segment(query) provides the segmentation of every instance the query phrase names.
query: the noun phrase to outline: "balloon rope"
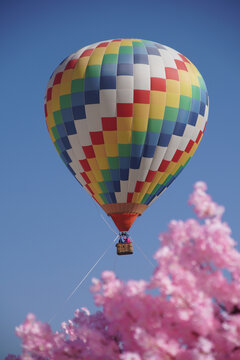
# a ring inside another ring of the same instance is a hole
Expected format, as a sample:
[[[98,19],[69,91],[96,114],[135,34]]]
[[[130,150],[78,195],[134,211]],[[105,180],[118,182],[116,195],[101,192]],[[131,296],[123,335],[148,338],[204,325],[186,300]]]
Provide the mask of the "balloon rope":
[[[109,249],[112,245],[114,243],[115,243],[119,236],[117,235],[113,241],[105,250],[95,263],[81,280],[70,294],[66,299],[63,304],[63,306],[67,303],[79,288],[87,278],[94,269],[96,266],[101,260],[105,255]],[[56,317],[57,313],[55,315],[50,318],[49,323],[51,323],[55,317]]]
[[[106,224],[112,232],[116,234],[117,235],[118,235],[113,229],[106,219],[105,219],[103,215],[101,213],[101,217]]]
[[[132,241],[133,243],[142,254],[149,264],[154,268],[155,268],[155,266],[149,258],[145,253],[142,248],[138,245],[137,244],[135,241],[136,240]],[[132,238],[130,239],[132,240]]]

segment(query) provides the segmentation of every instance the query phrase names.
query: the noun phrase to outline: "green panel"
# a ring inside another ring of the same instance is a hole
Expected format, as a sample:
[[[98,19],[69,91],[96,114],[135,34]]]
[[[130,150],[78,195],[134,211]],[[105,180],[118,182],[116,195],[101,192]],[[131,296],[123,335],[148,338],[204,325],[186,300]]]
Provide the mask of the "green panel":
[[[105,204],[109,203],[108,202],[104,194],[99,194]]]
[[[102,64],[116,64],[118,60],[118,54],[105,54],[103,58],[103,60]]]
[[[168,183],[172,178],[173,177],[170,173],[169,175],[162,185],[164,186],[168,184]]]
[[[61,155],[61,150],[58,144],[56,143],[58,142],[54,142],[54,145],[59,155],[60,153]]]
[[[156,193],[160,187],[162,185],[158,184],[157,184],[151,193],[151,195],[157,194]]]
[[[200,100],[200,88],[197,86],[192,85],[192,97],[198,100]]]
[[[205,90],[206,90],[206,86],[204,81],[202,77],[198,76],[198,80],[201,88]]]
[[[132,131],[132,143],[135,144],[140,144],[140,145],[144,144],[146,136],[146,132],[140,131]]]
[[[108,157],[108,161],[110,169],[118,169],[119,167],[119,162],[118,157]]]
[[[101,66],[99,65],[88,65],[86,69],[85,77],[100,77]]]
[[[84,91],[84,79],[74,79],[76,80],[72,80],[71,85],[71,91],[72,93]]]
[[[172,121],[176,121],[178,114],[178,109],[176,108],[166,106],[165,108],[164,119],[167,120]]]
[[[146,193],[143,198],[141,202],[143,205],[145,202],[148,198],[150,194]]]
[[[148,128],[147,131],[150,132],[155,132],[159,133],[161,131],[163,120],[159,119],[157,119],[149,118],[148,124]]]
[[[104,179],[104,181],[111,181],[112,180],[111,175],[109,170],[108,169],[106,170],[101,170],[102,175]],[[107,191],[109,190],[105,191],[105,192],[109,192]]]
[[[119,49],[119,53],[128,53],[132,54],[133,53],[133,49],[132,46],[120,46]]]
[[[146,45],[141,41],[142,42],[133,41],[132,43],[134,47],[135,47],[139,46],[137,47],[141,46],[142,47]]]
[[[177,176],[182,169],[184,167],[181,165],[178,170],[174,173],[174,176]]]
[[[62,124],[63,122],[62,115],[60,110],[53,112],[53,114],[54,120],[56,124]]]
[[[51,130],[53,134],[55,139],[58,140],[60,137],[56,126],[55,126],[51,128]]]
[[[180,96],[180,101],[179,108],[187,110],[190,110],[191,106],[191,98],[187,96],[181,95]]]
[[[128,157],[130,157],[131,153],[131,144],[119,144],[118,147],[119,156]]]
[[[71,101],[71,96],[69,93],[68,95],[64,95],[60,96],[60,107],[63,108],[70,108],[72,106]]]
[[[106,186],[104,182],[98,182],[99,185],[103,193],[107,193],[108,191]]]

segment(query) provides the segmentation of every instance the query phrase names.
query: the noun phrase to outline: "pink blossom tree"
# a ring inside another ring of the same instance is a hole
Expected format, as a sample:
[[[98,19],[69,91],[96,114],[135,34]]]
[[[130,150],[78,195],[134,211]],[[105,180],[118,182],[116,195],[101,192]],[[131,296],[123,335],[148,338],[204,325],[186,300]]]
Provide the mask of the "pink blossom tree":
[[[205,183],[197,182],[188,204],[193,205],[197,217],[204,220],[171,221],[167,232],[160,235],[161,246],[155,255],[157,266],[149,282],[131,280],[126,283],[117,278],[113,272],[104,271],[100,280],[94,278],[92,289],[96,304],[103,310],[91,315],[87,309],[76,310],[73,320],[62,324],[62,331],[54,333],[48,324],[37,321],[34,315],[29,314],[24,323],[16,328],[16,334],[22,339],[23,347],[21,356],[8,355],[7,360],[66,360],[71,359],[94,360],[216,360],[240,360],[240,254],[235,248],[235,243],[231,236],[231,230],[221,219],[224,208],[216,204],[206,192],[207,188]],[[158,295],[151,295],[149,289],[158,289]],[[226,276],[225,269],[231,275]]]

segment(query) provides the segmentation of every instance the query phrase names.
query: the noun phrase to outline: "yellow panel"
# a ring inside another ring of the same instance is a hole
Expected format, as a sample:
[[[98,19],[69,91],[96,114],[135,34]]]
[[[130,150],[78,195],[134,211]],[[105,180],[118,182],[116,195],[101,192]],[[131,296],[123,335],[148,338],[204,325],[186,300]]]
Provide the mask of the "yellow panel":
[[[92,187],[95,189],[91,189],[95,192],[94,193],[100,194],[99,193],[103,192],[102,191],[98,183],[97,182],[93,182],[92,185]]]
[[[172,169],[171,175],[174,175],[180,167],[182,165],[178,162],[175,167],[176,168]]]
[[[192,85],[199,86],[199,83],[197,75],[193,72],[190,64],[186,63],[186,68],[187,66],[189,77],[190,75],[191,83]]]
[[[196,144],[195,142],[192,148],[189,153],[189,156],[192,157],[196,150],[198,146],[197,142]]]
[[[123,39],[121,42],[121,46],[132,46],[132,38],[131,40],[127,39]]]
[[[86,69],[89,59],[89,57],[84,57],[80,58],[75,67],[74,70],[73,74],[72,79],[84,78],[85,77],[85,73]]]
[[[98,161],[99,168],[103,170],[104,169],[109,169],[108,159],[105,157],[103,158],[97,158],[97,163]]]
[[[115,46],[110,46],[110,43],[106,49],[105,54],[118,54],[119,52],[119,46],[117,46],[115,45],[116,43],[113,45]]]
[[[131,203],[132,201],[132,203],[136,203],[139,195],[139,193],[134,193],[133,196]]]
[[[73,69],[68,69],[64,71],[62,76],[61,83],[67,81],[71,81],[72,79]]]
[[[157,91],[153,90],[151,90],[150,95],[150,103],[152,107],[152,104],[157,104],[159,106],[165,107],[166,101],[166,92]]]
[[[102,204],[103,206],[104,202],[101,197],[97,194],[94,195],[94,196],[101,206]],[[102,191],[101,192],[102,194]]]
[[[51,139],[53,143],[56,141],[51,129],[49,127],[49,132]]]
[[[180,94],[182,95],[191,97],[192,95],[192,91],[190,83],[187,83],[181,82],[180,89]]]
[[[179,106],[179,102],[180,98],[179,94],[169,93],[167,93],[166,102],[166,106],[178,108]]]
[[[53,86],[52,91],[52,99],[56,97],[60,96],[60,84],[57,84]]]
[[[148,182],[146,182],[144,183],[138,198],[138,202],[141,202],[142,200],[142,199],[146,193],[150,185],[150,183]]]
[[[118,145],[116,144],[105,144],[105,147],[107,156],[112,157],[118,156]]]
[[[166,173],[170,174],[172,171],[173,170],[174,170],[176,166],[176,162],[173,162],[171,161],[168,166],[166,170]]]
[[[93,191],[94,195],[97,193],[95,188],[94,188],[93,184],[88,184],[89,188]]]
[[[52,98],[52,104],[51,109],[52,107],[52,112],[54,112],[60,110],[60,98],[57,96],[56,96]]]
[[[97,158],[100,157],[106,157],[105,146],[103,145],[93,145],[94,152]]]
[[[52,113],[50,113],[47,118],[46,121],[49,129],[50,128],[52,127],[55,126],[55,123]]]
[[[46,103],[46,104],[48,116],[51,114],[52,114],[52,101],[51,100]]]
[[[165,180],[166,180],[169,175],[169,174],[164,172],[162,177],[160,178],[159,183],[159,184],[163,184]]]
[[[124,131],[131,130],[132,124],[132,122],[133,118],[131,117],[118,117],[117,120],[117,129],[120,131]]]
[[[180,85],[181,87],[181,82],[187,83],[191,84],[191,80],[190,77],[189,72],[188,72],[184,70],[178,70],[179,75]]]
[[[92,172],[96,180],[99,182],[104,180],[101,172],[98,168],[98,170],[94,169],[93,168]]]
[[[180,164],[183,165],[185,164],[189,157],[189,153],[184,152],[181,156],[180,160]]]
[[[63,81],[65,82],[61,82],[60,93],[60,95],[69,94],[70,94],[71,90],[71,81]]]
[[[95,158],[91,158],[93,159],[87,159],[90,167],[93,171],[94,168],[95,170],[99,170],[99,167]]]
[[[157,104],[151,104],[149,116],[150,118],[159,119],[163,119],[164,116],[165,106],[160,106]]]
[[[91,182],[91,183],[96,182],[95,176],[94,175],[92,171],[90,171],[86,172],[86,173],[88,177]]]
[[[91,55],[89,61],[88,65],[101,65],[102,63],[102,59],[106,49],[105,47],[102,47],[98,48],[94,49],[94,50]]]
[[[193,63],[190,62],[190,65],[193,72],[196,76],[200,76],[201,78],[201,74],[200,73]]]
[[[118,138],[118,143],[121,144],[130,144],[131,142],[131,136],[132,132],[130,131],[119,131],[117,132]]]
[[[157,184],[158,184],[159,180],[161,177],[163,173],[161,172],[157,172],[154,178],[154,179],[151,183],[149,187],[148,192],[151,193],[154,189]]]
[[[148,104],[144,104],[134,103],[133,106],[133,111],[134,117],[141,118],[148,118],[149,114],[149,109],[150,105]]]
[[[117,131],[103,131],[104,141],[105,144],[116,144],[118,143],[117,138]]]
[[[132,130],[135,131],[147,131],[148,122],[148,118],[134,118],[133,121],[133,125]]]
[[[166,82],[166,92],[169,93],[167,92],[174,93],[179,93],[180,91],[180,86],[179,81],[178,81],[171,79],[167,79]]]

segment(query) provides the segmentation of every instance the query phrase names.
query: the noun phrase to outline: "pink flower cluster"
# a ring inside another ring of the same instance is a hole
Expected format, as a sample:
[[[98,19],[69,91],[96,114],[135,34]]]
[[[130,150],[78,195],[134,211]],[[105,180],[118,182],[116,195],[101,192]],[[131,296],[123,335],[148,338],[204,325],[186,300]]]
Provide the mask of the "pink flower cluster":
[[[113,272],[105,271],[100,279],[93,279],[91,290],[94,295],[96,305],[102,307],[102,311],[92,315],[85,309],[76,311],[73,320],[63,324],[60,332],[53,333],[49,325],[38,322],[32,314],[28,315],[25,322],[17,328],[16,333],[23,341],[23,354],[17,357],[9,355],[6,360],[67,360],[71,359],[94,360],[234,360],[240,360],[240,254],[235,248],[235,243],[231,236],[231,230],[221,219],[224,209],[212,201],[211,197],[206,193],[207,187],[205,183],[197,182],[189,201],[198,217],[205,220],[200,222],[194,219],[170,222],[168,231],[160,235],[161,246],[155,255],[157,266],[149,282],[131,280],[126,283],[117,278]]]

